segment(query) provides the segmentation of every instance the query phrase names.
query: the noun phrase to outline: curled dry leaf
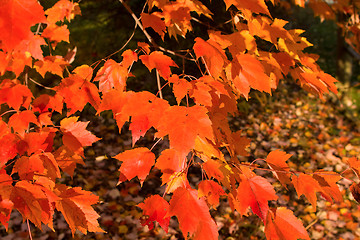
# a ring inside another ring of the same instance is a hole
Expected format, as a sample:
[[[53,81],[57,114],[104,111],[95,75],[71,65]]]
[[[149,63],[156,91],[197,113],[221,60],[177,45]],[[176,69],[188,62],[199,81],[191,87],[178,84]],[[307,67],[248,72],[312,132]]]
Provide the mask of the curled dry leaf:
[[[350,190],[355,200],[359,203],[360,203],[360,188],[359,184],[354,183],[350,186]]]

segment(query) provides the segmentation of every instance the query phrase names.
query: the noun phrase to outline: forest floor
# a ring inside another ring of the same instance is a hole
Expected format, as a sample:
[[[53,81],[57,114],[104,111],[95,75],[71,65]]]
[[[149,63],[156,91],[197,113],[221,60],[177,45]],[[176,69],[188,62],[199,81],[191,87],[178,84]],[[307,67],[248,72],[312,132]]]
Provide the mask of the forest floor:
[[[248,157],[241,157],[241,161],[252,161],[259,158],[265,158],[270,151],[280,149],[292,155],[288,165],[294,170],[310,173],[320,169],[341,173],[347,169],[346,159],[360,156],[360,119],[355,104],[348,100],[340,100],[331,94],[326,100],[321,100],[293,85],[281,85],[271,96],[253,91],[251,100],[239,102],[240,116],[229,119],[234,130],[240,129],[251,140]],[[120,135],[110,112],[89,120],[84,112],[81,117],[83,121],[92,120],[88,129],[103,139],[86,150],[85,166],[78,165],[73,178],[65,174],[60,183],[81,187],[92,192],[100,197],[100,203],[93,207],[100,215],[99,224],[106,233],[90,233],[86,235],[77,232],[73,239],[183,239],[176,218],[171,219],[168,234],[157,225],[151,230],[141,225],[142,212],[136,205],[141,202],[150,194],[163,194],[165,188],[161,186],[160,171],[153,170],[141,188],[137,179],[118,184],[120,162],[112,157],[125,150],[131,148],[131,134],[125,127]],[[279,197],[277,206],[288,206],[302,221],[309,233],[311,239],[360,239],[360,208],[349,192],[350,181],[344,178],[338,182],[344,198],[344,202],[331,204],[318,195],[317,212],[313,211],[311,204],[302,197],[298,198],[294,189],[286,189],[266,171],[256,172],[271,180]],[[221,239],[264,239],[263,224],[259,218],[249,212],[249,216],[242,216],[236,212],[231,211],[226,199],[221,199],[218,209],[210,211],[219,228]],[[71,231],[61,214],[56,213],[54,223],[55,233],[45,225],[42,232],[31,225],[32,239],[71,239]],[[13,211],[7,233],[2,225],[0,235],[2,240],[29,239],[28,227],[19,213]],[[189,168],[189,181],[194,184],[201,179],[200,169]],[[136,145],[149,147],[153,136],[150,131]],[[167,147],[167,141],[161,141],[154,150],[159,152]],[[349,174],[344,177],[357,181],[354,175]],[[260,166],[267,168],[263,161],[257,161]]]

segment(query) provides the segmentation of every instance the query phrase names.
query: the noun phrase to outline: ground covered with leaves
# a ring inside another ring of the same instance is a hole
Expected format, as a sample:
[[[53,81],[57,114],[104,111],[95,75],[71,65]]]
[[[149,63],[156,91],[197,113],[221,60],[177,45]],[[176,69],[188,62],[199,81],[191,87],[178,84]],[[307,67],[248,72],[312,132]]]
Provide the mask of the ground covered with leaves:
[[[258,174],[271,179],[279,197],[278,205],[291,207],[295,215],[302,220],[312,239],[360,239],[360,207],[350,194],[349,187],[355,177],[347,169],[346,159],[360,155],[360,123],[354,103],[350,100],[342,97],[327,96],[325,101],[318,99],[302,90],[298,86],[282,83],[272,96],[253,92],[249,101],[241,101],[238,105],[241,115],[228,118],[234,130],[242,130],[243,135],[251,139],[248,149],[250,155],[239,160],[255,164],[259,168],[269,169],[263,160],[270,151],[280,149],[293,155],[288,162],[293,171],[314,172],[316,168],[341,173],[345,177],[338,182],[344,197],[344,202],[337,204],[330,204],[319,195],[316,213],[309,202],[303,196],[298,198],[294,189],[285,189],[272,175],[270,171],[256,169]],[[91,233],[83,235],[77,232],[73,239],[183,239],[176,218],[171,219],[168,234],[156,224],[153,230],[141,225],[145,220],[140,209],[136,206],[151,194],[163,194],[165,188],[161,185],[160,172],[154,169],[141,187],[136,179],[118,184],[120,162],[112,157],[123,151],[131,148],[131,136],[127,126],[123,128],[121,136],[115,122],[111,117],[111,112],[106,112],[94,119],[87,119],[89,115],[86,111],[94,111],[89,109],[81,114],[82,121],[91,121],[88,129],[103,139],[86,150],[85,166],[79,165],[73,177],[65,176],[61,181],[91,191],[100,197],[100,203],[94,208],[101,216],[100,225],[106,233]],[[262,221],[250,212],[246,217],[232,211],[226,199],[221,199],[219,206],[211,212],[219,228],[221,239],[265,239]],[[32,239],[71,239],[71,232],[62,215],[57,213],[54,224],[55,232],[45,226],[42,232],[30,224]],[[1,235],[4,240],[29,238],[28,226],[19,213],[13,212],[9,224],[8,233],[1,225]],[[193,166],[189,171],[189,181],[194,188],[201,177],[201,170]],[[148,143],[154,139],[150,130],[136,145],[151,147]],[[154,150],[159,153],[169,145],[165,139],[155,146]]]

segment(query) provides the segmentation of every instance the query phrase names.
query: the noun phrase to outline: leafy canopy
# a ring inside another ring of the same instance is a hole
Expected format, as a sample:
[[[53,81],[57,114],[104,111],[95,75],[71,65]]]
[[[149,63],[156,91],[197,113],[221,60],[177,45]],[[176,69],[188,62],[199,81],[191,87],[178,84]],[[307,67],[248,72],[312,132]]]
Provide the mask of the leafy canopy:
[[[76,114],[88,104],[99,114],[110,109],[120,129],[128,121],[134,148],[113,156],[123,163],[120,168],[120,182],[138,178],[142,184],[154,167],[162,171],[162,182],[166,187],[162,197],[158,195],[150,196],[138,205],[149,218],[143,223],[152,228],[155,220],[167,231],[171,217],[176,216],[185,238],[202,239],[218,239],[217,227],[209,212],[210,208],[216,208],[220,198],[227,198],[233,210],[245,216],[250,210],[261,218],[265,226],[265,233],[268,239],[309,239],[306,230],[290,209],[282,207],[269,208],[269,200],[276,206],[277,194],[268,179],[253,172],[259,166],[239,161],[238,156],[248,156],[246,149],[250,142],[240,131],[232,132],[227,117],[238,113],[235,102],[241,98],[249,99],[250,91],[260,91],[271,95],[284,77],[289,76],[301,86],[320,97],[329,92],[337,93],[334,78],[322,71],[316,62],[317,56],[304,52],[305,48],[312,45],[302,35],[303,30],[285,28],[287,22],[271,16],[268,6],[282,4],[281,1],[247,0],[224,0],[225,10],[229,12],[231,28],[223,29],[202,27],[203,36],[190,37],[196,16],[210,23],[214,15],[205,4],[197,0],[158,1],[148,0],[145,7],[138,17],[123,0],[118,3],[123,5],[147,39],[147,43],[139,42],[137,49],[125,49],[120,62],[107,58],[91,66],[83,65],[72,70],[72,57],[57,54],[57,45],[69,42],[68,22],[81,13],[78,4],[67,0],[61,0],[45,11],[37,0],[2,0],[0,6],[0,103],[3,111],[0,126],[0,222],[7,227],[11,212],[16,210],[41,229],[42,223],[53,229],[53,217],[55,209],[62,213],[73,234],[78,230],[83,233],[102,231],[97,220],[99,216],[91,206],[98,202],[98,197],[78,187],[72,187],[58,183],[63,171],[72,176],[77,163],[83,164],[84,148],[100,140],[87,129],[88,122],[80,122]],[[262,167],[274,175],[285,188],[294,187],[299,196],[305,195],[315,210],[318,192],[329,201],[343,201],[336,183],[343,176],[334,172],[319,171],[312,173],[299,173],[288,166],[291,155],[276,149],[270,153],[265,160],[269,168]],[[131,91],[127,85],[129,77],[137,77],[132,73],[135,62],[156,75],[157,92]],[[192,41],[189,49],[173,51],[164,47],[158,36],[163,42],[172,37],[179,41]],[[199,166],[205,178],[196,186],[191,186],[187,179],[188,169],[193,166]],[[336,7],[339,12],[344,5],[328,6],[311,0],[310,4],[317,14],[325,18],[335,17],[323,8]],[[151,128],[155,130],[154,138],[158,139],[151,148],[134,146]],[[159,154],[151,150],[160,141],[169,141],[168,148]],[[349,159],[349,165],[358,175],[360,163],[358,159]],[[47,87],[39,83],[45,78],[54,80],[55,87]],[[28,86],[31,81],[45,90],[43,95]],[[197,72],[187,72],[184,62],[194,65]],[[355,198],[359,199],[359,187],[353,184],[352,188]],[[169,88],[172,96],[163,96],[164,88]],[[55,120],[60,117],[60,126],[56,126]],[[299,5],[304,6],[304,1],[296,1]],[[97,71],[98,64],[104,65]],[[59,142],[61,137],[61,146],[53,142]]]

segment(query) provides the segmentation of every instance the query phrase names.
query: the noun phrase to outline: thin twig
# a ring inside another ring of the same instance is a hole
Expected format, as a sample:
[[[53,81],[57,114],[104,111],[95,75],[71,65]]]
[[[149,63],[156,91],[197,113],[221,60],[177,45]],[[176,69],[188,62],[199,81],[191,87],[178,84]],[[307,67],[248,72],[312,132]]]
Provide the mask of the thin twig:
[[[191,61],[197,61],[194,59],[188,58],[182,55],[170,50],[164,48],[158,45],[145,29],[140,21],[140,20],[131,9],[124,1],[125,0],[119,0],[119,1],[125,8],[132,17],[136,23],[136,24],[142,31],[148,40],[153,46],[153,47],[162,51],[185,59]]]
[[[28,68],[26,68],[25,71],[24,82],[25,80],[25,86],[28,87],[28,82],[29,78],[28,73]],[[26,130],[26,133],[29,133],[30,129],[30,123],[29,123]],[[32,108],[31,104],[30,106],[29,104],[28,110],[31,110]]]
[[[205,66],[206,70],[210,76],[212,76],[208,67],[206,63],[204,58],[203,57],[202,55],[201,58]]]
[[[153,145],[150,149],[151,152],[152,150],[162,139],[163,138],[159,138]]]
[[[55,91],[55,90],[49,87],[47,87],[39,83],[31,78],[28,79],[37,85],[49,90]]]
[[[32,237],[30,226],[28,218],[27,220],[27,225],[30,239],[30,240],[34,239]]]
[[[134,28],[134,29],[130,37],[129,38],[122,47],[118,50],[114,52],[106,57],[104,58],[106,59],[110,58],[110,57],[119,52],[123,50],[132,39],[136,31],[137,26],[138,26],[136,22]]]
[[[6,114],[8,113],[17,112],[17,110],[9,110],[5,112],[0,115],[0,117],[1,117]]]
[[[316,223],[318,222],[318,218],[316,219],[308,225],[305,229],[307,230],[311,227]]]
[[[38,35],[40,31],[41,25],[41,23],[39,23],[37,27],[37,29],[35,33],[35,35]]]
[[[156,70],[157,84],[159,91],[159,96],[162,100],[163,99],[162,90],[161,91],[162,87],[161,89],[160,77],[158,71],[159,70]]]
[[[120,0],[118,1],[122,4],[132,17],[136,23],[136,24],[142,31],[150,43],[154,45],[154,46],[158,46],[157,45],[152,38],[144,28],[139,19],[131,9],[124,1],[125,0]]]

